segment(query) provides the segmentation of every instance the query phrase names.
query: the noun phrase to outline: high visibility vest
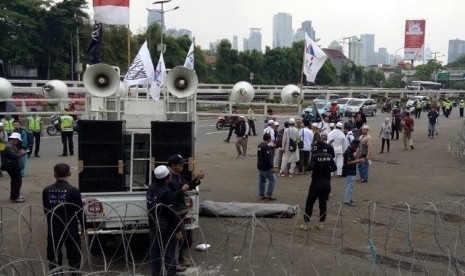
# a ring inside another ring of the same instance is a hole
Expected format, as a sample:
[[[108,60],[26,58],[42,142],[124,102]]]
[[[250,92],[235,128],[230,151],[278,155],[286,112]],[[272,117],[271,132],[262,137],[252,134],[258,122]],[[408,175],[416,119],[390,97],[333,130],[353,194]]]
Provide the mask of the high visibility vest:
[[[422,108],[422,104],[419,100],[416,104],[416,109],[421,109]]]
[[[464,102],[460,102],[459,104],[459,108],[464,108],[465,104]]]
[[[36,132],[40,132],[41,130],[41,118],[39,116],[33,117],[34,116],[29,116],[28,118],[27,116],[28,124],[28,129],[31,131]]]
[[[2,118],[2,122],[4,125],[4,130],[8,133],[12,133],[14,130],[14,125],[13,127],[14,119],[12,118],[9,120],[8,120],[4,118],[3,120]]]
[[[60,127],[62,132],[66,132],[73,131],[74,121],[73,117],[72,117],[68,115],[62,115],[60,119]]]

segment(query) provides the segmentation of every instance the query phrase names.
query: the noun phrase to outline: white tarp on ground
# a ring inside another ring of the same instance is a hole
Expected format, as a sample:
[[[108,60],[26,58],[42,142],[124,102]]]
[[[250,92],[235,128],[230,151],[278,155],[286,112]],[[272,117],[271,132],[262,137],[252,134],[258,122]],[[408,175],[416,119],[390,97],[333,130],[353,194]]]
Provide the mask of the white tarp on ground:
[[[295,216],[298,209],[298,205],[277,204],[269,203],[253,203],[231,202],[227,203],[223,202],[203,201],[200,205],[200,215],[207,216],[232,217],[249,217],[253,215],[257,217],[276,217],[291,218]]]

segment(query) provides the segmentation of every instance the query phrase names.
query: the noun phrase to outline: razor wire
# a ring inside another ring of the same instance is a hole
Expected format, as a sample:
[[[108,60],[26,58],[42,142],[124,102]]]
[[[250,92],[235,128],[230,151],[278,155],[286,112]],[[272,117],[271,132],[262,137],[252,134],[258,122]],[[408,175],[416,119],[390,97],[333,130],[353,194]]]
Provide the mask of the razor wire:
[[[195,232],[194,244],[210,244],[210,249],[203,251],[196,251],[194,246],[188,250],[194,264],[183,275],[408,275],[465,275],[464,199],[460,201],[424,202],[413,204],[405,202],[388,205],[377,202],[358,203],[356,207],[347,207],[339,202],[328,206],[328,214],[322,230],[316,228],[317,217],[312,217],[310,231],[302,231],[299,226],[303,220],[303,210],[299,208],[299,214],[291,218],[266,218],[253,215],[241,218],[202,217],[200,226]],[[27,205],[17,210],[9,206],[0,206],[0,275],[52,275],[64,270],[66,275],[72,275],[65,256],[62,266],[50,271],[46,255],[47,219],[41,207]],[[149,251],[152,246],[163,246],[155,242],[148,242],[148,237],[143,237],[141,242],[135,242],[141,236],[120,228],[121,233],[111,237],[99,235],[81,235],[81,262],[80,275],[148,275],[150,271]],[[121,217],[121,223],[127,218]]]
[[[461,125],[458,128],[458,132],[456,137],[452,139],[448,142],[448,151],[450,155],[457,159],[461,161],[465,161],[465,120],[463,120]]]

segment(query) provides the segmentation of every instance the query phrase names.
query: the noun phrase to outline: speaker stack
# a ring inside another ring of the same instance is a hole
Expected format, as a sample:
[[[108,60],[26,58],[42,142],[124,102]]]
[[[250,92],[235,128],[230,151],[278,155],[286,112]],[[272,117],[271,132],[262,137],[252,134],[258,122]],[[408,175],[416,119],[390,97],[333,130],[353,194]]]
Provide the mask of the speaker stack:
[[[123,141],[124,121],[79,120],[78,150],[79,170],[79,187],[82,192],[109,192],[126,191],[125,178],[124,139]]]
[[[185,159],[193,162],[195,153],[194,144],[194,122],[187,122],[155,121],[151,123],[151,131],[152,157],[155,163],[155,167],[159,165],[166,165],[167,163],[168,157],[174,154],[180,154]],[[183,173],[183,177],[187,180],[192,180],[193,164],[185,161]]]

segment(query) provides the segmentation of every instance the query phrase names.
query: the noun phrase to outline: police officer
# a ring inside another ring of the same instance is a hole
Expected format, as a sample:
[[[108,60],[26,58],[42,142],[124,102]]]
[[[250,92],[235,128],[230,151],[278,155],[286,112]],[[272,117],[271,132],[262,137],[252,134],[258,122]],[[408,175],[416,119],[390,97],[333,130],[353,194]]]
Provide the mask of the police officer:
[[[308,231],[310,228],[309,224],[313,209],[313,206],[317,198],[319,199],[319,206],[320,214],[319,221],[317,224],[317,228],[321,230],[323,227],[323,223],[326,218],[327,202],[331,189],[330,181],[331,179],[331,173],[337,170],[337,167],[331,154],[326,151],[326,147],[324,141],[317,141],[314,145],[308,171],[312,171],[312,180],[309,189],[306,204],[304,218],[304,223],[299,227],[303,230]]]
[[[7,132],[8,136],[10,136],[14,130],[14,126],[13,124],[15,120],[16,119],[12,118],[8,113],[2,120],[2,122],[4,126],[4,130]]]
[[[459,104],[459,109],[460,117],[463,117],[464,113],[464,108],[465,104],[463,99],[462,99]]]
[[[173,211],[174,195],[168,186],[171,181],[171,177],[169,169],[166,166],[162,165],[155,168],[154,172],[155,178],[155,182],[147,189],[147,205],[150,233],[150,259],[152,270],[152,276],[165,275],[171,276],[176,274],[176,265],[175,254],[177,242],[183,239],[181,218]]]
[[[29,144],[29,150],[28,154],[29,158],[32,154],[34,144],[35,146],[34,156],[37,157],[41,157],[39,156],[40,144],[41,133],[42,127],[42,118],[36,114],[27,117],[28,123],[28,129],[33,132],[34,139],[34,143]],[[37,112],[37,108],[31,108],[31,112]]]
[[[65,245],[67,254],[68,265],[75,272],[70,275],[81,275],[76,272],[80,270],[81,264],[81,242],[78,227],[79,222],[83,230],[83,205],[80,190],[69,184],[68,179],[71,174],[69,165],[63,163],[59,163],[54,166],[54,176],[57,182],[43,189],[42,196],[42,200],[45,214],[47,218],[47,258],[49,262],[49,269],[54,272],[58,270],[62,265],[62,246]]]
[[[69,147],[69,152],[72,157],[74,154],[73,136],[74,128],[74,118],[71,116],[66,114],[60,117],[60,123],[61,135],[63,147],[63,151],[61,156],[67,156],[68,154],[68,148],[66,147]]]

